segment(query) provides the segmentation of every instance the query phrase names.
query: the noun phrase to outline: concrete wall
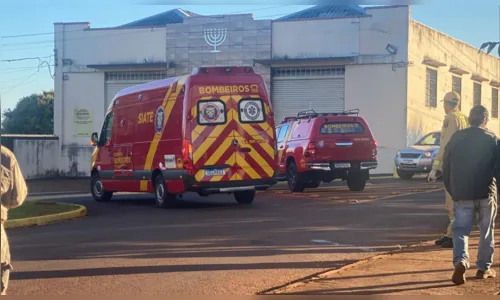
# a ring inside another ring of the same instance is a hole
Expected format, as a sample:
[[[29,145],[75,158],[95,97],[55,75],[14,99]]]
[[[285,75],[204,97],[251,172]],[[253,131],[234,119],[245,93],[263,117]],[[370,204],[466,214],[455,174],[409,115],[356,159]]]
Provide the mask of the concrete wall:
[[[360,18],[343,18],[338,19],[303,20],[297,21],[276,21],[272,23],[272,57],[276,59],[291,58],[322,58],[329,57],[350,56],[359,54],[360,39],[359,22]]]
[[[58,152],[59,146],[59,141],[57,137],[50,135],[15,135],[5,134],[7,135],[2,135],[1,140],[2,145],[10,149],[15,155],[25,179],[45,178],[58,176],[59,157],[53,154]]]
[[[168,60],[175,62],[175,68],[171,74],[175,76],[189,74],[194,67],[207,66],[244,65],[253,66],[253,59],[269,59],[271,55],[271,20],[253,20],[252,14],[194,17],[186,19],[183,24],[168,24],[166,35],[166,51]],[[208,29],[227,29],[226,37],[216,49],[221,52],[211,52],[215,48],[207,43],[203,32]],[[264,76],[268,88],[270,84],[270,71],[266,66],[256,65],[255,71]]]
[[[93,131],[99,131],[106,111],[105,102],[105,72],[86,67],[87,65],[98,64],[114,64],[154,62],[166,62],[166,27],[130,29],[91,29],[88,22],[81,23],[58,23],[54,25],[55,35],[56,63],[54,84],[55,88],[54,133],[61,138],[61,147],[55,151],[61,159],[59,163],[61,175],[88,175],[92,148],[89,145],[90,135],[78,134],[75,130],[75,108],[93,115],[92,125]],[[129,71],[116,69],[108,71]]]
[[[408,118],[407,125],[408,129],[407,144],[410,145],[428,132],[441,129],[444,116],[444,110],[440,101],[446,93],[452,90],[452,73],[449,68],[459,68],[469,73],[461,75],[462,81],[462,112],[468,115],[473,103],[473,84],[472,75],[479,75],[488,80],[482,82],[482,103],[491,111],[491,81],[500,81],[500,59],[482,52],[478,54],[478,49],[437,31],[427,26],[412,20],[410,24],[409,49],[409,58],[413,63],[409,70],[408,93]],[[425,107],[426,91],[426,69],[427,65],[423,63],[424,59],[431,59],[444,65],[437,67],[430,67],[437,70],[438,77],[437,82],[437,108]],[[498,135],[500,130],[498,119],[492,119],[488,127]]]
[[[398,149],[406,145],[406,92],[407,68],[405,63],[408,59],[408,50],[407,43],[408,37],[409,9],[405,6],[396,6],[396,7],[369,9],[368,12],[372,17],[359,19],[360,45],[360,56],[357,64],[346,66],[346,109],[359,108],[361,114],[367,121],[378,143],[378,153],[379,166],[371,173],[376,174],[392,173],[394,156]],[[399,49],[395,55],[389,54],[385,48],[389,42]]]

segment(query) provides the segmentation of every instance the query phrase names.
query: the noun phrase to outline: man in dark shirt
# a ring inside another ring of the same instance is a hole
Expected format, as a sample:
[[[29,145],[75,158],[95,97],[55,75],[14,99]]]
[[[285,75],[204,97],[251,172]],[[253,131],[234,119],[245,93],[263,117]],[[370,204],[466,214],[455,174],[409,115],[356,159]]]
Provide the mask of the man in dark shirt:
[[[481,105],[472,107],[469,118],[470,127],[456,132],[446,147],[444,155],[443,176],[446,190],[450,193],[454,202],[454,218],[452,229],[454,233],[453,262],[455,269],[451,281],[457,285],[465,284],[465,273],[469,266],[468,239],[473,226],[477,211],[479,217],[480,239],[478,250],[476,279],[494,278],[496,274],[494,270],[490,268],[493,262],[494,244],[494,224],[497,211],[497,183],[499,175],[499,148],[498,140],[495,134],[485,128],[488,121],[488,109]]]

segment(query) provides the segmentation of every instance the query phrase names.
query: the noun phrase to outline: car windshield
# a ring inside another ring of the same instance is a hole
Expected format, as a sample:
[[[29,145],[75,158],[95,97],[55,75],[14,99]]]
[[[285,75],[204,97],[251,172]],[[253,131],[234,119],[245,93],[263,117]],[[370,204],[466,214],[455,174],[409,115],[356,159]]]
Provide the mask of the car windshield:
[[[428,134],[419,140],[415,145],[420,145],[439,146],[440,144],[440,133],[432,133]]]

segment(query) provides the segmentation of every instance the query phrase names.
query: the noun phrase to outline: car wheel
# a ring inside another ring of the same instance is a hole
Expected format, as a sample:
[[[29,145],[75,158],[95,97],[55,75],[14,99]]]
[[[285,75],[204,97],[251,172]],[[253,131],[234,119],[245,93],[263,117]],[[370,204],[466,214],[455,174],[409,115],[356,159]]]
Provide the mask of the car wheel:
[[[397,170],[397,173],[400,178],[404,180],[408,180],[412,179],[415,174],[414,172],[405,171]]]
[[[158,175],[155,179],[154,187],[154,191],[156,206],[160,208],[166,208],[170,206],[176,199],[176,195],[168,192],[163,175]]]
[[[250,191],[246,191],[234,192],[234,197],[238,204],[251,204],[254,200],[256,193],[255,189]]]
[[[97,172],[92,175],[91,180],[91,193],[94,200],[100,202],[106,202],[110,200],[112,198],[113,192],[105,191],[103,187],[102,182],[98,173]]]
[[[366,185],[367,180],[365,176],[360,172],[358,172],[354,173],[348,174],[347,179],[347,184],[350,191],[363,191]]]
[[[305,184],[300,181],[300,175],[294,162],[292,160],[287,167],[287,173],[288,181],[287,179],[289,190],[292,192],[303,192],[305,188]]]

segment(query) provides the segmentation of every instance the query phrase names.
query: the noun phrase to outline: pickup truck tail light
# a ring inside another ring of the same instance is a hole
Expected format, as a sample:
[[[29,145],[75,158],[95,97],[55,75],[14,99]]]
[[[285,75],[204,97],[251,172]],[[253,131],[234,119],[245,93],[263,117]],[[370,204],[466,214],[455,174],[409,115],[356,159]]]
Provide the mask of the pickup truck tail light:
[[[372,140],[372,155],[373,159],[376,159],[377,153],[378,155],[378,151],[377,149],[378,145],[376,140]]]
[[[309,142],[306,149],[304,154],[306,158],[307,157],[314,157],[316,153],[316,142],[310,141],[312,142]]]

